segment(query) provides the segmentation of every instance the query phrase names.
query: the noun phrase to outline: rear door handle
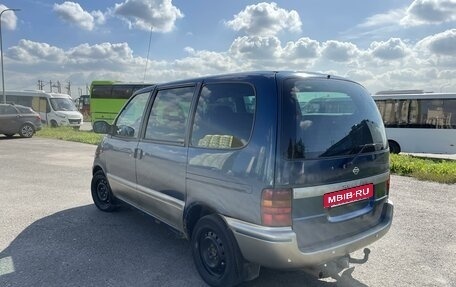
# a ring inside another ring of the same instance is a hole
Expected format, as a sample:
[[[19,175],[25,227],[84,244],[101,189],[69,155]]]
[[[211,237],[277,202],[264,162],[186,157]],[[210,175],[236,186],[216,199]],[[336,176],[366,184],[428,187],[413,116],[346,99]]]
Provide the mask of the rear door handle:
[[[143,151],[142,149],[136,148],[134,152],[134,158],[138,159],[142,159],[143,155]]]

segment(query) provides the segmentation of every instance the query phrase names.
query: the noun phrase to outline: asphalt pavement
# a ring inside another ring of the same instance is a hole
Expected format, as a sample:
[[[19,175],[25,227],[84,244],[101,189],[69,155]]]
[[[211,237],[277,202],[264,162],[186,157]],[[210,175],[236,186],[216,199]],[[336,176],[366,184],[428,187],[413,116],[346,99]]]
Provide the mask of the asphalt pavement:
[[[205,286],[194,267],[188,241],[180,238],[163,224],[157,224],[154,219],[130,208],[124,207],[117,212],[109,214],[98,211],[92,203],[90,194],[91,165],[96,146],[77,143],[38,138],[24,139],[20,138],[6,139],[0,135],[0,286],[148,286]],[[320,280],[301,270],[285,271],[262,269],[259,278],[242,286],[439,286],[456,287],[456,185],[448,185],[419,181],[405,177],[393,176],[391,182],[391,198],[395,204],[395,213],[393,225],[387,235],[369,247],[372,251],[368,262],[362,265],[355,265],[334,277]],[[362,252],[355,252],[355,257],[362,257]]]

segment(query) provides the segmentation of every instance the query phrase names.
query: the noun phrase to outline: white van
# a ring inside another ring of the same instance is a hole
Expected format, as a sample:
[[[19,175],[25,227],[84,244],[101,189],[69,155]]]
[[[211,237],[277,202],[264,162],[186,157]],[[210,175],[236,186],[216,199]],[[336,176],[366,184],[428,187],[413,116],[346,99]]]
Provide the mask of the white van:
[[[45,92],[41,90],[34,90],[32,91],[5,91],[6,98],[7,102],[27,106],[32,108],[40,114],[43,123],[52,126],[50,127],[65,126],[70,126],[76,129],[79,129],[83,122],[83,117],[76,107],[71,97],[67,94]]]

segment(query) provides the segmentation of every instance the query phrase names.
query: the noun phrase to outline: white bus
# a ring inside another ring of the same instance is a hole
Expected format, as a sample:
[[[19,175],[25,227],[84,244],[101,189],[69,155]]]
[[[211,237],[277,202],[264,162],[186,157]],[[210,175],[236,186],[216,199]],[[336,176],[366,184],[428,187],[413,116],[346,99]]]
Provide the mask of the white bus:
[[[70,126],[76,129],[79,129],[83,122],[83,117],[76,107],[71,97],[67,94],[51,93],[39,90],[34,91],[5,91],[6,99],[7,103],[13,103],[30,107],[40,114],[43,123],[52,126],[50,127],[65,126]]]
[[[417,153],[433,153],[456,154],[456,93],[431,93],[420,91],[388,91],[376,93],[373,97],[382,116],[386,130],[391,152],[396,153],[402,152]]]

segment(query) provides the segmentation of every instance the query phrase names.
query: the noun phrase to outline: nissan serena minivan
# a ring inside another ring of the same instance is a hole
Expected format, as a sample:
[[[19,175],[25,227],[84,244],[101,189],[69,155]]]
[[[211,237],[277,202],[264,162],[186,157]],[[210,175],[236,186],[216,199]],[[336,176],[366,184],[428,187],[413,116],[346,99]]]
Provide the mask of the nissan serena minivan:
[[[122,203],[126,203],[164,222],[190,240],[195,265],[204,281],[212,286],[232,286],[257,277],[261,266],[280,269],[305,268],[319,270],[320,266],[346,266],[348,262],[364,261],[351,258],[349,254],[376,241],[388,231],[392,223],[393,206],[389,199],[389,149],[382,120],[376,106],[369,93],[359,84],[344,78],[304,72],[249,72],[206,77],[156,85],[137,91],[125,105],[112,125],[105,122],[95,122],[93,126],[95,132],[107,134],[97,148],[93,166],[91,192],[95,204],[101,211],[113,211]]]

